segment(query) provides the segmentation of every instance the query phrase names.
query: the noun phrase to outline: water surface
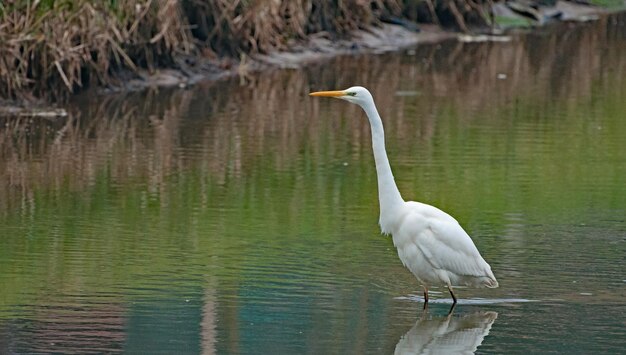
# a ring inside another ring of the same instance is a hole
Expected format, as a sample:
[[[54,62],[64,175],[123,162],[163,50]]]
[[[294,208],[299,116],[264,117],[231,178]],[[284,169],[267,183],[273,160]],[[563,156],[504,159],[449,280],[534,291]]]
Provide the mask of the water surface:
[[[623,14],[588,24],[568,24],[496,43],[445,42],[378,56],[347,56],[301,70],[265,72],[244,81],[236,80],[202,84],[189,89],[80,98],[67,119],[3,119],[0,144],[0,353],[62,352],[67,353],[417,353],[425,351],[499,353],[618,353],[626,347],[626,276],[624,272],[626,247],[626,34]],[[376,179],[367,120],[358,107],[337,100],[309,98],[308,91],[344,88],[357,84],[367,86],[374,94],[385,125],[391,163],[403,197],[438,206],[459,219],[497,275],[501,287],[493,290],[459,289],[460,303],[449,317],[450,299],[443,289],[433,289],[429,314],[422,313],[420,287],[397,257],[390,238],[379,235]]]

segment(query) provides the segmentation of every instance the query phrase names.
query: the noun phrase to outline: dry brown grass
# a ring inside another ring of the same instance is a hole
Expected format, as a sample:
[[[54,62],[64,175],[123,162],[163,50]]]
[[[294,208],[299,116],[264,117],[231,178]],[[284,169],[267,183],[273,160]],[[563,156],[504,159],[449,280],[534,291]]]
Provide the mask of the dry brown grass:
[[[325,32],[331,36],[339,36],[353,30],[378,24],[382,18],[401,14],[419,21],[451,23],[463,30],[480,7],[474,0],[349,0],[336,1],[316,0],[155,0],[109,1],[9,0],[0,4],[0,98],[27,100],[39,98],[50,100],[62,100],[87,85],[103,86],[120,84],[121,73],[137,73],[138,69],[153,70],[160,67],[176,67],[179,54],[201,54],[207,57],[228,56],[238,58],[250,53],[266,52],[287,47],[292,41],[302,39],[313,33]],[[430,10],[431,18],[418,14]]]
[[[393,13],[398,14],[401,10],[401,0],[347,0],[341,1],[307,0],[215,0],[208,1],[191,0],[185,3],[185,11],[193,33],[206,47],[219,54],[236,55],[251,52],[265,52],[278,48],[282,48],[292,39],[300,39],[311,33],[326,32],[340,35],[357,28],[367,27],[378,22],[381,15]]]
[[[112,2],[79,0],[74,2],[13,0],[5,3],[0,8],[0,42],[4,44],[0,48],[0,96],[7,98],[32,99],[38,97],[55,100],[62,99],[79,88],[88,84],[109,85],[114,78],[112,74],[117,70],[125,68],[134,70],[139,66],[150,68],[167,62],[175,51],[191,51],[192,45],[186,25],[181,19],[178,2],[174,0],[152,0]]]

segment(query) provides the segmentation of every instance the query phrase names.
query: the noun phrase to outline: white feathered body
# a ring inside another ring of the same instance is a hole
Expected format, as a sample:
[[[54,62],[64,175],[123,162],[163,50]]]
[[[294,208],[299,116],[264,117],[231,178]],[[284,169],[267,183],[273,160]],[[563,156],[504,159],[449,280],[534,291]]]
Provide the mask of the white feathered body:
[[[387,221],[381,218],[381,227],[384,232],[391,234],[400,259],[403,263],[425,287],[445,285],[452,286],[488,287],[499,287],[489,264],[483,259],[470,237],[453,217],[435,207],[418,202],[408,201],[396,210],[392,220]]]
[[[372,145],[378,180],[378,189],[380,208],[380,225],[383,233],[391,234],[401,260],[404,264],[426,288],[432,285],[486,287],[499,287],[490,266],[481,256],[470,237],[453,217],[433,206],[416,202],[405,202],[402,198],[394,179],[385,148],[385,140],[383,124],[370,92],[362,87],[356,86],[342,91],[315,92],[310,95],[336,97],[357,104],[364,109],[370,123],[372,138]]]

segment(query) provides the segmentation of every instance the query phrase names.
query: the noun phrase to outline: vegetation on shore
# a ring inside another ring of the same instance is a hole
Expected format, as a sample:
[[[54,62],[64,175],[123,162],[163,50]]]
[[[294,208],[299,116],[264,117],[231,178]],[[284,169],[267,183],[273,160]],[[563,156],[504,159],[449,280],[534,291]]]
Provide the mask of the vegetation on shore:
[[[117,86],[130,76],[137,76],[141,70],[151,72],[161,67],[183,69],[201,63],[215,63],[215,59],[227,57],[238,58],[246,54],[262,53],[285,48],[294,40],[301,40],[309,35],[322,32],[334,36],[340,36],[358,28],[365,28],[390,19],[407,19],[411,21],[435,23],[465,31],[469,25],[486,26],[489,21],[486,10],[491,4],[491,0],[351,0],[337,1],[315,0],[96,0],[8,0],[0,4],[0,98],[23,101],[38,99],[59,101],[87,86]]]
[[[0,47],[0,96],[13,99],[30,99],[38,97],[55,100],[62,99],[79,88],[91,84],[109,85],[115,78],[111,75],[122,69],[136,70],[138,66],[150,68],[169,63],[175,53],[189,53],[193,47],[187,24],[183,20],[182,9],[176,0],[102,1],[15,0],[1,6]]]

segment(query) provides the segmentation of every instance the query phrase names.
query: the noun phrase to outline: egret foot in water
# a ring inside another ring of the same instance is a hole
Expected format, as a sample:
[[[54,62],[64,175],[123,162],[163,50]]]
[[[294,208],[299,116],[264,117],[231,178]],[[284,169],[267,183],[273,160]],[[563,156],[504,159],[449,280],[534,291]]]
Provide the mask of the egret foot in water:
[[[455,301],[455,304],[454,302],[448,312],[447,316],[448,316],[449,318],[455,309],[457,303]]]
[[[452,290],[452,286],[448,286],[448,289],[450,293],[453,300],[452,306],[451,307],[448,313],[448,316],[450,316],[454,310],[456,306],[457,302],[457,299],[455,295]]]

